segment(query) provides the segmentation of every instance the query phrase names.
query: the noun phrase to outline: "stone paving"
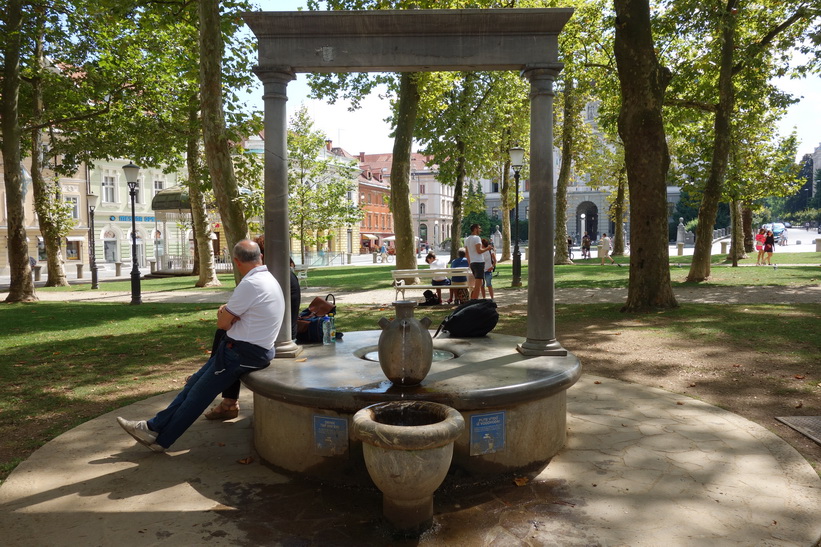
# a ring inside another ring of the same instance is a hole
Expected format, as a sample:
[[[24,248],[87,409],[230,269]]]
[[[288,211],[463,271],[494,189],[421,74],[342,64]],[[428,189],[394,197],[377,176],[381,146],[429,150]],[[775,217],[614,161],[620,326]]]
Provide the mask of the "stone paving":
[[[129,545],[436,546],[659,546],[745,546],[752,545],[815,546],[821,537],[821,480],[805,460],[784,441],[756,424],[707,404],[661,390],[585,375],[568,393],[568,443],[540,473],[516,485],[509,476],[496,483],[467,487],[447,483],[435,494],[435,526],[419,539],[394,538],[381,518],[381,495],[376,489],[348,489],[289,478],[261,464],[253,452],[251,422],[253,402],[246,396],[240,418],[219,424],[200,419],[167,454],[157,454],[136,443],[115,424],[117,414],[133,420],[148,416],[169,402],[173,394],[161,395],[96,418],[53,440],[20,465],[0,488],[0,525],[4,544],[19,547],[51,545]]]

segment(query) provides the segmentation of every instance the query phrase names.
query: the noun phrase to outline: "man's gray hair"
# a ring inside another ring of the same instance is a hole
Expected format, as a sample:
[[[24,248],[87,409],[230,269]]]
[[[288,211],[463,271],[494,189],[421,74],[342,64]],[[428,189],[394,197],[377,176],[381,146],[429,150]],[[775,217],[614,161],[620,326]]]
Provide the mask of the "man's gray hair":
[[[243,239],[234,246],[233,255],[240,263],[250,263],[259,262],[261,259],[261,252],[257,243],[248,239]]]

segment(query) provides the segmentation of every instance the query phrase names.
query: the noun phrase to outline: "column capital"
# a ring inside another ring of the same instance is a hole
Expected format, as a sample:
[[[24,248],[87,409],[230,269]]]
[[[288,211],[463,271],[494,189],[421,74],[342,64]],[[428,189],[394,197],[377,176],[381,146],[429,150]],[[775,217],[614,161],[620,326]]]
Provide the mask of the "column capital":
[[[265,85],[272,84],[283,84],[287,85],[290,81],[295,80],[296,76],[291,67],[287,66],[263,67],[258,66],[254,66],[253,71],[257,76]]]
[[[554,81],[565,65],[562,63],[550,63],[550,64],[534,66],[528,66],[521,71],[521,76],[534,83],[539,80],[547,80]]]

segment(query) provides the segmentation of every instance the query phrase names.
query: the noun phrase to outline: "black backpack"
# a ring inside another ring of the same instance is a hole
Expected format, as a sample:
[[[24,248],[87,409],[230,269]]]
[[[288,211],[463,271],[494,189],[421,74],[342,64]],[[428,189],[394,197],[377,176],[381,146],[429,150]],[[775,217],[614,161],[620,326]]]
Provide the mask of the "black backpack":
[[[447,331],[451,337],[460,338],[483,337],[494,329],[498,321],[499,316],[496,303],[487,299],[478,299],[469,301],[459,306],[447,317],[443,320],[436,332],[435,337],[442,331]]]

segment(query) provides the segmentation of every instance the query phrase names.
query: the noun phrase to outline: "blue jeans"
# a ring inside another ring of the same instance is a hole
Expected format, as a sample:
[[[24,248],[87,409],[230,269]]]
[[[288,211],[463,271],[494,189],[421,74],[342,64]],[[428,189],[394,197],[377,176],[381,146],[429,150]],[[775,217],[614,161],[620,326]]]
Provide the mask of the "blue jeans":
[[[148,421],[149,429],[158,433],[156,443],[167,449],[195,422],[217,395],[239,380],[242,375],[254,369],[240,366],[239,354],[233,349],[222,346],[219,351],[223,351],[222,365],[226,368],[220,371],[217,370],[216,353],[190,378],[183,389],[166,409],[162,410],[153,418]]]

